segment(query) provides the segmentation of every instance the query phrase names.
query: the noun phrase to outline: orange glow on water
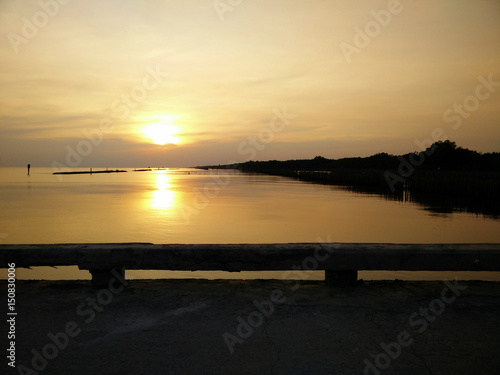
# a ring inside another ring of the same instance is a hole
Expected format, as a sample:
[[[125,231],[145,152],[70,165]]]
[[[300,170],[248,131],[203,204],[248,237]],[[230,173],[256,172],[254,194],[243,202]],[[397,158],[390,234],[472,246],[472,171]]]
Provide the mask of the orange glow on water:
[[[166,173],[157,173],[155,177],[156,178],[155,185],[156,189],[151,192],[150,206],[154,209],[167,209],[171,208],[175,206],[176,200],[176,192],[172,188],[170,180],[170,176]]]

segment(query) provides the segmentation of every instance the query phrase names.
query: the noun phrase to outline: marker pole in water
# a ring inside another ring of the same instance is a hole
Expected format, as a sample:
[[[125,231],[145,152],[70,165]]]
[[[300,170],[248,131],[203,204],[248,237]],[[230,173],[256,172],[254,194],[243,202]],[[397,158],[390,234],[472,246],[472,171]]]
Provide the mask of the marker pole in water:
[[[30,164],[27,164],[27,168],[28,176],[30,175]]]

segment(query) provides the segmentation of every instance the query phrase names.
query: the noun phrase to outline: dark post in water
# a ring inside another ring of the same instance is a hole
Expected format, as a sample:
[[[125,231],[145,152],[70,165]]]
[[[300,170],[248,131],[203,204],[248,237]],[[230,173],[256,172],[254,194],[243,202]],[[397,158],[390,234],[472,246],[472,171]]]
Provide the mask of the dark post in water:
[[[27,168],[28,176],[30,175],[30,164],[27,164]]]

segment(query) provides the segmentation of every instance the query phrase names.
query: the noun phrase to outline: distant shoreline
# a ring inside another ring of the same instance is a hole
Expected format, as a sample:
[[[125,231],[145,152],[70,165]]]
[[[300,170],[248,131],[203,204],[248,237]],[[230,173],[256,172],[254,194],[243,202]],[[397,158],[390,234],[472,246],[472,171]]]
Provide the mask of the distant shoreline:
[[[423,152],[400,155],[391,155],[382,153],[363,158],[328,159],[318,156],[313,159],[279,161],[275,160],[263,161],[251,161],[226,165],[199,166],[198,169],[237,169],[244,172],[257,173],[286,177],[308,182],[338,186],[355,192],[379,194],[390,199],[421,203],[437,213],[447,213],[455,211],[482,214],[495,218],[500,217],[500,152],[483,154],[456,146],[453,141],[435,142]]]

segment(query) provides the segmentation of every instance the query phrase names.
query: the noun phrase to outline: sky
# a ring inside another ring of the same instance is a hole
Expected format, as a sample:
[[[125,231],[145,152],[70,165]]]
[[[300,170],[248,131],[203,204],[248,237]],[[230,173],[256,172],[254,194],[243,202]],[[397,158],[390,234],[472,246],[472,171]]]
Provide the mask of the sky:
[[[451,139],[461,146],[483,152],[500,152],[500,1],[492,0],[392,0],[386,1],[266,0],[149,0],[0,0],[0,166],[95,167],[182,167],[258,160],[366,156],[381,152],[399,154],[421,150],[432,141]]]

